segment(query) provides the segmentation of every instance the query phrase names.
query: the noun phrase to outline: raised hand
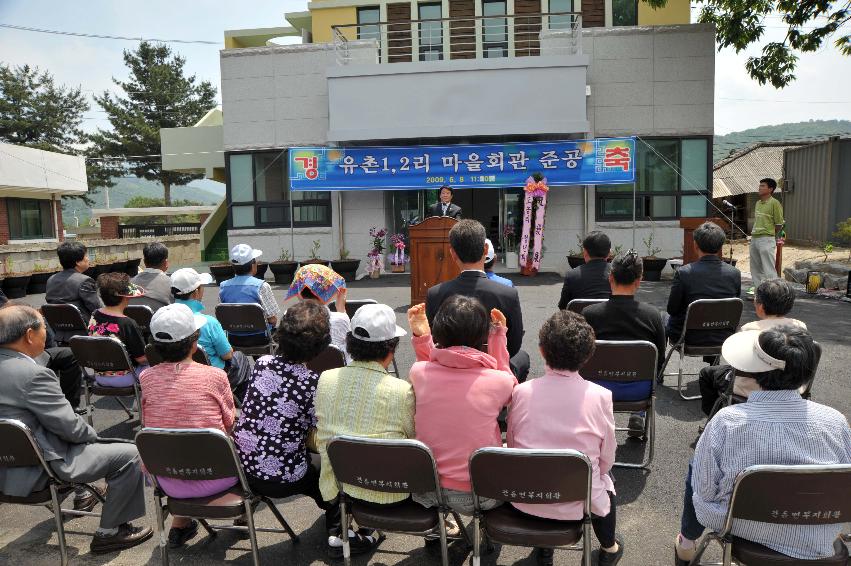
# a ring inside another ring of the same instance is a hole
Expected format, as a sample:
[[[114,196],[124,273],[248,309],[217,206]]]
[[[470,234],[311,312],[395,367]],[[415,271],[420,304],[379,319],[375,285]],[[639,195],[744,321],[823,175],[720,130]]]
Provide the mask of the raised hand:
[[[420,303],[410,308],[407,312],[409,326],[413,336],[424,336],[430,334],[430,328],[426,314],[426,308],[424,303]]]
[[[497,327],[507,327],[507,320],[504,314],[498,309],[495,308],[490,311],[491,319],[492,324]]]

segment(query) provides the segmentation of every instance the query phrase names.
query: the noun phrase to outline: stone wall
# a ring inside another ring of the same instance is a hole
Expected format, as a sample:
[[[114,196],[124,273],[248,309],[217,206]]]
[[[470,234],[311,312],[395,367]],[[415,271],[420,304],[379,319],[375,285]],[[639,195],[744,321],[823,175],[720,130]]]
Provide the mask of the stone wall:
[[[795,262],[794,267],[786,267],[784,270],[784,276],[786,280],[806,285],[807,281],[807,275],[809,271],[816,271],[820,273],[822,280],[822,287],[826,289],[838,289],[843,290],[847,289],[849,272],[851,272],[851,264],[847,263],[831,262],[830,263],[812,260],[801,261]]]
[[[144,245],[154,241],[163,242],[169,249],[169,263],[175,268],[200,262],[200,237],[196,235],[183,235],[159,238],[155,240],[151,238],[96,240],[86,240],[89,258],[95,262],[100,258],[115,257],[119,260],[141,258]],[[37,269],[40,271],[60,269],[56,251],[57,243],[5,245],[0,246],[0,268],[4,274],[8,270],[12,272],[29,272]],[[11,268],[7,267],[11,260]]]

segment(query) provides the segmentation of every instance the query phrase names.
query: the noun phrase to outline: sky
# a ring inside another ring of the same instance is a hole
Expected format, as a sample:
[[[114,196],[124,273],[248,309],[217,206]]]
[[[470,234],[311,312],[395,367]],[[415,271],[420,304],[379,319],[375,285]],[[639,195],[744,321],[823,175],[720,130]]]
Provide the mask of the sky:
[[[241,2],[214,0],[147,0],[143,3],[118,0],[0,0],[0,23],[54,30],[135,37],[216,41],[217,45],[191,44],[170,44],[173,50],[185,57],[187,71],[213,83],[218,89],[220,76],[218,50],[223,46],[223,30],[287,25],[283,14],[308,9],[305,0],[245,0]],[[819,119],[851,119],[851,57],[842,57],[830,43],[817,53],[800,56],[796,82],[782,90],[760,85],[749,77],[745,69],[746,57],[760,53],[757,45],[738,55],[729,48],[716,53],[715,130],[718,135],[763,125]],[[111,77],[125,77],[121,50],[134,48],[136,42],[52,35],[0,28],[0,61],[15,65],[29,64],[50,71],[59,83],[80,87],[88,96],[113,87]],[[83,126],[89,131],[109,125],[94,101]],[[781,39],[784,31],[778,16],[766,20],[766,40]]]

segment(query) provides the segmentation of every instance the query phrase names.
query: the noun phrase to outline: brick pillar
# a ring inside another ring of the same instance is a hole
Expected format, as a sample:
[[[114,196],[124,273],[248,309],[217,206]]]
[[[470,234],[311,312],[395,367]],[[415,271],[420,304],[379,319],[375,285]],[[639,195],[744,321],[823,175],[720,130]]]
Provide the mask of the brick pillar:
[[[118,216],[100,217],[101,234],[101,238],[106,239],[118,239],[119,235],[118,224],[119,218]]]
[[[0,198],[0,245],[8,244],[10,235],[7,208],[5,198]]]
[[[61,198],[53,201],[54,205],[55,213],[55,220],[56,232],[59,243],[60,242],[64,241],[64,225],[62,211],[62,204]]]

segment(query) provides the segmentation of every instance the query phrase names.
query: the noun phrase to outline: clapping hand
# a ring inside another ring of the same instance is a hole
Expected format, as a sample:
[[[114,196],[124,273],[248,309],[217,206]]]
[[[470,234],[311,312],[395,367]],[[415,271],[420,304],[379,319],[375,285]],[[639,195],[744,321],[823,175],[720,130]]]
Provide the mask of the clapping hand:
[[[420,303],[410,308],[407,312],[409,326],[414,337],[429,335],[430,333],[430,328],[426,314],[426,308],[424,303]]]
[[[504,314],[498,309],[495,308],[490,311],[491,319],[491,323],[496,327],[507,327],[507,320]]]

